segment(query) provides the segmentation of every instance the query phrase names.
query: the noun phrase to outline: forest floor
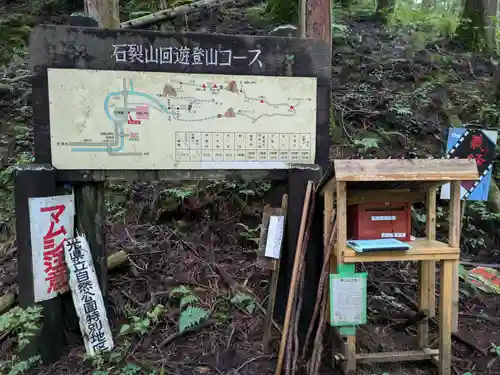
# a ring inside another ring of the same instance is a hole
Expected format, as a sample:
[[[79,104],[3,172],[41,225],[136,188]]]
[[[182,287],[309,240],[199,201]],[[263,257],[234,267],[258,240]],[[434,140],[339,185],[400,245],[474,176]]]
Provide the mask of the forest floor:
[[[119,337],[120,363],[93,363],[85,359],[81,337],[68,331],[69,353],[56,365],[36,370],[37,374],[91,374],[95,372],[125,374],[197,374],[273,374],[276,357],[261,350],[263,316],[255,304],[265,305],[269,275],[256,266],[256,244],[263,207],[275,193],[268,183],[207,182],[176,184],[107,184],[107,248],[110,254],[124,249],[129,255],[129,263],[109,275],[110,318],[114,336],[126,325],[139,324],[160,304],[167,308],[158,320],[148,320],[138,334]],[[367,157],[391,158],[440,157],[444,154],[447,129],[452,125],[470,122],[496,124],[498,111],[490,87],[494,67],[489,59],[460,52],[450,47],[446,40],[428,40],[433,31],[424,24],[386,29],[368,17],[339,14],[336,20],[332,69],[332,158]],[[0,114],[2,129],[0,147],[4,147],[3,170],[0,174],[0,227],[4,239],[0,253],[0,287],[2,293],[17,292],[16,246],[13,237],[13,208],[9,166],[32,159],[32,131],[28,64],[22,56],[0,70]],[[400,323],[414,315],[410,300],[416,300],[417,274],[415,264],[363,265],[369,273],[369,323],[358,330],[358,348],[359,352],[406,350],[416,347],[416,330],[414,326],[402,328]],[[500,344],[500,298],[481,293],[461,283],[459,338],[453,342],[454,374],[500,374],[500,360],[490,349]],[[227,8],[187,20],[182,18],[164,29],[234,34],[266,34],[274,27],[259,15],[260,6],[246,9]],[[500,234],[494,228],[478,230],[478,206],[470,206],[463,236],[463,259],[499,264]],[[181,287],[198,299],[197,307],[210,312],[215,324],[188,336],[171,339],[179,326],[179,305],[172,293]],[[358,374],[436,374],[433,365],[423,363],[361,367]],[[220,269],[253,292],[253,299],[236,300]],[[0,359],[10,359],[17,343],[14,336],[0,337]],[[41,12],[41,19],[61,22],[66,10]],[[424,222],[417,208],[414,214],[414,233],[422,234]],[[437,327],[431,325],[431,343],[437,345]],[[446,238],[447,228],[443,221],[437,233],[440,238]],[[280,334],[274,331],[273,353],[277,352]],[[28,10],[0,9],[2,15]],[[446,205],[440,208],[438,220],[446,215]]]

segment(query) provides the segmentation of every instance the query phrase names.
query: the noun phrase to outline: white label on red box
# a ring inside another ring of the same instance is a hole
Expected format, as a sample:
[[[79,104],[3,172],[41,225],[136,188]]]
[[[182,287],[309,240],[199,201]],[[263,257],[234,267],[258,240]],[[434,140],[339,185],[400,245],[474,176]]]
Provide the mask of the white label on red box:
[[[381,233],[381,237],[384,238],[402,238],[406,237],[406,233]]]
[[[396,216],[372,216],[371,219],[373,221],[392,221],[396,220]]]

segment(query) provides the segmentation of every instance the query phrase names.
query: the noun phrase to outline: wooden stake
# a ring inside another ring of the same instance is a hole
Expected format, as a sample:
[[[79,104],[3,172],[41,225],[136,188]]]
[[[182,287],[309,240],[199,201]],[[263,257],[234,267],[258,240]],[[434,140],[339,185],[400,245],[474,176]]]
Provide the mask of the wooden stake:
[[[270,342],[272,337],[272,319],[273,315],[279,276],[280,264],[280,259],[275,260],[275,266],[272,275],[270,285],[268,301],[267,313],[265,317],[264,325],[263,346],[264,351],[268,351]],[[281,209],[281,213],[285,220],[284,225],[286,225],[286,217],[288,205],[288,195],[284,194],[282,200]],[[283,248],[283,241],[282,244],[280,254]]]
[[[294,304],[295,293],[297,286],[297,279],[301,255],[303,251],[303,242],[311,197],[313,190],[313,182],[309,181],[307,185],[306,193],[303,207],[298,240],[297,242],[293,268],[286,310],[281,342],[279,351],[275,375],[280,375],[282,370],[286,346],[289,327],[290,325],[290,319],[292,315],[292,308]]]

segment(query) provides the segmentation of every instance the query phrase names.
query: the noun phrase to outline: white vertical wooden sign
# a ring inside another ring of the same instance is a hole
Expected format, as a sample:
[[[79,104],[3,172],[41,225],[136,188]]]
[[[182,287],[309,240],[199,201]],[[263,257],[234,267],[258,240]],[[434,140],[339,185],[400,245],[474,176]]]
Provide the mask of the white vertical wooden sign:
[[[64,243],[66,239],[74,237],[74,221],[75,211],[73,195],[64,195],[60,196],[29,198],[29,212],[34,293],[34,301],[38,302],[54,298],[59,294],[69,290],[68,281],[64,259]]]
[[[83,336],[87,354],[91,356],[99,352],[110,351],[114,346],[113,340],[103,300],[89,246],[85,237],[81,235],[65,241],[64,248],[65,259],[68,267],[69,279],[69,284],[71,289],[73,302],[79,319],[80,328]]]

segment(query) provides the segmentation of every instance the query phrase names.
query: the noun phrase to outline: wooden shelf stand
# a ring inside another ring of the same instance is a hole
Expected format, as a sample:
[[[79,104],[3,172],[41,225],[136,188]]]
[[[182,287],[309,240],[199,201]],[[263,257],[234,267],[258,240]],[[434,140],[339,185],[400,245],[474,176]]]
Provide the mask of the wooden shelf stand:
[[[458,264],[460,252],[460,211],[461,181],[478,180],[476,162],[467,159],[385,160],[374,160],[337,160],[333,162],[318,188],[324,199],[324,229],[328,228],[335,208],[337,220],[337,242],[332,254],[330,272],[336,273],[339,265],[350,263],[401,261],[418,261],[419,275],[418,298],[419,309],[425,313],[427,317],[419,322],[417,345],[420,350],[384,353],[356,353],[356,336],[342,336],[336,329],[332,328],[339,341],[344,374],[350,375],[355,374],[357,363],[370,363],[431,360],[438,365],[440,375],[451,375],[451,334],[457,330],[458,307]],[[346,247],[347,235],[347,206],[355,203],[376,202],[426,202],[426,238],[419,238],[410,242],[411,249],[404,252],[384,252],[358,253]],[[448,243],[436,241],[436,199],[437,189],[445,183],[450,183],[450,202]],[[440,262],[440,286],[439,349],[429,349],[429,319],[436,315],[435,285],[436,281],[436,262]]]

